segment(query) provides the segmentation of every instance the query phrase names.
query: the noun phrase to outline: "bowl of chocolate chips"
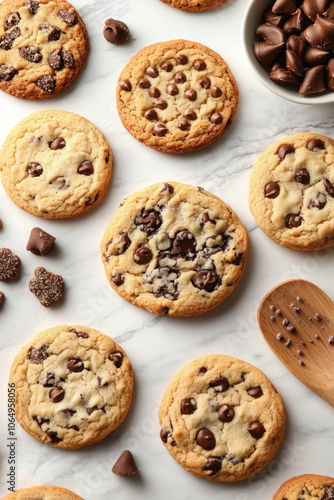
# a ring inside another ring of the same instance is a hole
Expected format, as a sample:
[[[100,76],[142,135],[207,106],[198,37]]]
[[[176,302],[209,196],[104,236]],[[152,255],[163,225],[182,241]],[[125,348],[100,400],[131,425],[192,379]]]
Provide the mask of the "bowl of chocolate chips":
[[[245,13],[242,32],[244,51],[255,76],[270,90],[280,96],[294,102],[305,104],[324,104],[334,102],[334,0],[250,0]]]

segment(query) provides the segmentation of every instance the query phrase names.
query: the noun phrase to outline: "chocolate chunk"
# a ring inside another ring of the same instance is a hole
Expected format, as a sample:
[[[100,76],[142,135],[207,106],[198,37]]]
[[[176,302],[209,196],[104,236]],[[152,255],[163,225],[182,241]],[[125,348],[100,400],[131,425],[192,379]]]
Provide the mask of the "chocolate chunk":
[[[48,58],[48,62],[51,68],[57,71],[61,70],[63,68],[63,64],[62,51],[59,49],[57,49],[55,50],[49,54]]]
[[[123,80],[119,82],[119,86],[121,90],[126,91],[128,92],[132,90],[132,86],[129,80]]]
[[[49,143],[49,146],[51,150],[57,150],[65,148],[66,144],[66,142],[62,137],[58,137],[53,140],[53,141]]]
[[[163,192],[167,191],[171,194],[175,193],[174,192],[174,188],[171,184],[167,183],[164,183],[164,186],[162,190],[160,191]]]
[[[199,376],[201,377],[205,375],[206,372],[207,374],[207,368],[203,367],[202,366],[199,370],[198,375]]]
[[[173,65],[170,61],[166,61],[166,62],[162,64],[161,69],[164,71],[168,72],[172,71],[173,67]]]
[[[294,73],[301,78],[304,74],[304,65],[302,59],[296,54],[291,50],[286,50],[286,69],[293,72]]]
[[[33,177],[38,177],[43,174],[43,169],[41,165],[39,163],[33,162],[31,163],[29,163],[27,170],[28,175],[32,176]]]
[[[34,271],[35,277],[29,281],[29,290],[37,297],[39,301],[43,306],[48,307],[54,303],[63,300],[64,295],[63,292],[64,282],[62,277],[58,275],[54,275],[53,273],[46,271],[46,269],[42,267],[39,267]]]
[[[143,246],[139,248],[138,248],[134,255],[134,260],[137,264],[142,265],[147,264],[152,258],[152,253],[150,249],[150,248]]]
[[[288,39],[286,44],[287,48],[291,50],[296,54],[302,59],[304,58],[306,51],[308,47],[308,44],[305,39],[300,36],[295,35],[291,35]]]
[[[140,216],[136,216],[135,221],[135,225],[139,226],[140,230],[150,235],[156,232],[159,227],[161,226],[162,222],[162,218],[160,213],[155,210],[149,210],[143,209]]]
[[[118,274],[115,275],[111,277],[111,278],[113,282],[116,286],[120,286],[124,283],[124,279],[122,275],[118,273]]]
[[[0,248],[0,282],[17,279],[19,276],[19,272],[21,261],[19,257],[13,253],[10,249],[6,248]]]
[[[164,100],[160,100],[156,102],[154,106],[155,107],[162,110],[166,109],[168,105],[166,101]],[[165,133],[167,133],[168,129],[162,124],[159,124],[164,127],[166,131]],[[158,135],[157,133],[156,135]],[[165,135],[164,133],[163,135]]]
[[[22,57],[26,60],[33,63],[37,63],[41,61],[43,56],[42,55],[39,49],[35,47],[24,47],[19,49],[19,52],[21,56]]]
[[[227,423],[232,421],[234,417],[235,413],[232,407],[228,405],[224,404],[225,405],[221,405],[218,409],[218,418],[223,422]]]
[[[4,37],[0,37],[0,49],[5,50],[10,50],[12,47],[13,41],[9,38],[6,36],[2,36]]]
[[[192,398],[188,398],[190,399],[183,399],[181,403],[181,413],[186,415],[190,415],[194,413],[195,412],[197,408],[197,404],[195,400]]]
[[[315,23],[309,26],[304,30],[303,35],[311,47],[315,47],[324,51],[330,51],[334,46],[334,21],[322,17],[318,15],[315,21]]]
[[[283,42],[279,44],[272,44],[264,42],[255,42],[253,46],[254,53],[259,62],[266,68],[271,68],[276,60],[280,55],[282,51],[286,44]]]
[[[185,131],[189,130],[190,126],[190,124],[186,118],[182,118],[176,123],[176,127],[183,131]]]
[[[205,77],[201,79],[200,82],[201,87],[205,89],[209,89],[211,85],[211,81],[210,80],[208,77]]]
[[[323,182],[325,186],[325,188],[328,194],[333,198],[334,198],[334,187],[328,179],[323,179]]]
[[[210,383],[210,387],[214,389],[217,392],[225,392],[229,387],[230,386],[228,380],[224,377],[219,377],[219,378],[211,382]]]
[[[218,112],[213,112],[210,117],[210,122],[215,125],[222,123],[222,117],[220,113]]]
[[[268,198],[273,199],[277,197],[280,193],[280,187],[278,183],[274,182],[269,182],[271,183],[266,184],[264,191],[264,196]]]
[[[187,230],[183,230],[177,234],[174,240],[173,247],[173,253],[176,254],[181,254],[185,255],[194,252],[196,247],[196,241],[192,233]]]
[[[308,170],[304,168],[297,171],[297,172],[295,176],[295,181],[304,185],[308,185],[310,182],[310,174]]]
[[[103,32],[104,37],[108,42],[113,44],[117,46],[122,45],[128,41],[130,34],[129,28],[124,22],[110,18],[105,21],[105,26]]]
[[[62,388],[56,387],[49,392],[49,394],[50,400],[55,403],[59,402],[63,400],[65,396],[65,392]]]
[[[181,54],[177,56],[176,60],[177,64],[182,65],[184,65],[188,63],[188,57],[186,55],[182,54]]]
[[[6,65],[0,65],[0,81],[11,81],[18,72],[18,71],[13,68],[13,67]]]
[[[145,110],[144,116],[147,120],[152,121],[158,120],[158,116],[156,111],[154,109],[150,109],[146,111]]]
[[[265,429],[263,425],[259,421],[255,421],[251,423],[248,429],[248,431],[251,435],[253,437],[256,439],[260,439],[264,434],[265,433]]]
[[[276,14],[291,14],[295,12],[296,8],[296,4],[295,0],[276,0],[272,8],[272,12]]]
[[[197,272],[193,278],[192,277],[192,282],[195,287],[201,290],[204,290],[208,292],[212,292],[216,286],[219,281],[217,276],[213,271],[207,270],[203,270],[198,272]]]
[[[324,494],[322,498],[322,500],[334,500],[334,487],[331,485],[324,485],[322,489]]]
[[[30,14],[35,15],[37,11],[39,8],[39,2],[35,0],[26,0],[24,4],[25,6],[29,7],[28,10]]]
[[[201,59],[198,59],[194,61],[193,65],[194,69],[198,71],[202,71],[205,70],[207,65],[206,65],[205,61]]]
[[[159,74],[157,67],[154,65],[150,65],[146,70],[146,74],[152,78],[157,78]]]
[[[216,442],[214,434],[209,430],[204,428],[200,430],[199,430],[196,436],[196,441],[199,446],[206,450],[211,450],[216,446]]]
[[[313,139],[308,142],[306,148],[307,146],[307,149],[313,152],[315,149],[324,150],[325,148],[325,146],[322,140],[318,139]]]
[[[76,373],[80,372],[84,370],[84,364],[80,359],[76,359],[74,358],[68,361],[70,362],[67,363],[67,367],[70,372],[74,372]]]
[[[55,238],[41,229],[37,227],[32,229],[26,248],[26,250],[30,251],[34,254],[40,256],[44,256],[51,252],[52,248],[53,249],[56,238]]]
[[[153,135],[160,137],[162,137],[166,135],[168,131],[168,130],[164,124],[160,123],[159,123],[155,125],[153,131]]]
[[[270,78],[276,83],[282,85],[295,85],[299,84],[300,80],[298,76],[294,73],[279,66],[274,68],[273,68],[270,73]]]
[[[217,98],[221,96],[222,94],[222,90],[218,87],[214,86],[213,88],[212,86],[211,93],[212,97]]]
[[[187,79],[185,74],[182,72],[177,72],[174,77],[175,82],[179,84],[185,83]]]
[[[18,38],[21,34],[21,31],[19,27],[15,27],[10,29],[6,32],[6,36],[5,38],[12,40],[14,40]]]
[[[112,472],[117,475],[122,476],[129,476],[135,474],[139,470],[135,463],[132,453],[128,450],[125,450],[121,455],[116,462],[112,468]]]
[[[149,93],[150,96],[154,98],[159,98],[161,94],[160,90],[157,88],[150,88]]]
[[[82,162],[78,168],[77,173],[81,175],[89,176],[93,174],[94,172],[94,168],[93,163],[87,160],[86,160]]]
[[[48,75],[47,76],[43,76],[41,77],[35,82],[38,87],[45,92],[46,92],[52,93],[56,86],[56,82],[55,79]]]
[[[301,215],[289,213],[285,218],[285,223],[287,228],[294,228],[298,227],[302,224],[303,220],[304,219],[300,216]]]
[[[49,355],[47,351],[48,347],[47,345],[43,345],[39,348],[41,349],[36,349],[36,348],[32,346],[29,350],[27,356],[30,362],[34,364],[38,364],[46,359]]]
[[[320,210],[322,210],[325,206],[327,201],[326,200],[326,196],[323,194],[319,192],[318,191],[317,198],[318,199],[311,199],[308,207],[309,209],[316,208]]]
[[[287,37],[285,32],[280,28],[270,23],[266,23],[259,26],[256,30],[256,35],[264,42],[269,43],[275,45],[281,44],[281,43],[285,42]]]
[[[306,66],[308,67],[312,67],[320,65],[325,65],[327,62],[329,56],[329,52],[316,48],[312,47],[308,47],[305,54],[304,61]]]
[[[203,212],[201,226],[203,227],[206,223],[210,222],[211,224],[216,225],[216,223],[215,219],[212,219],[209,214],[210,213],[206,212],[204,214]]]
[[[48,23],[42,23],[44,24],[40,25],[39,29],[47,33],[48,33],[48,40],[51,41],[56,41],[60,39],[61,34],[61,30],[57,27],[53,25],[49,25]]]
[[[75,12],[73,12],[69,10],[61,10],[58,15],[60,19],[61,19],[70,27],[72,27],[78,23],[78,18]]]
[[[190,121],[193,121],[197,119],[197,115],[195,111],[193,110],[189,110],[185,112],[184,117],[185,118]]]
[[[13,12],[9,14],[8,14],[5,19],[5,24],[6,28],[10,28],[19,24],[21,19],[19,12]]]
[[[169,95],[174,96],[178,94],[178,87],[174,84],[170,84],[168,85],[166,90]]]
[[[123,362],[123,353],[122,353],[119,351],[115,351],[115,352],[110,354],[108,358],[113,362],[116,367],[116,368],[120,368]]]
[[[58,443],[62,441],[63,440],[59,438],[56,431],[52,431],[48,429],[47,431],[46,429],[46,433],[50,438],[53,444],[54,443]]]
[[[206,464],[204,466],[203,470],[205,471],[209,471],[209,476],[212,476],[219,472],[219,471],[221,468],[222,462],[220,458],[216,457],[209,457],[207,460]]]
[[[86,411],[89,416],[100,408],[96,407],[98,406],[93,406],[95,407],[90,407],[86,408]]]
[[[247,390],[247,393],[252,397],[256,399],[262,396],[263,394],[263,392],[260,386],[256,386],[258,387],[254,387]]]

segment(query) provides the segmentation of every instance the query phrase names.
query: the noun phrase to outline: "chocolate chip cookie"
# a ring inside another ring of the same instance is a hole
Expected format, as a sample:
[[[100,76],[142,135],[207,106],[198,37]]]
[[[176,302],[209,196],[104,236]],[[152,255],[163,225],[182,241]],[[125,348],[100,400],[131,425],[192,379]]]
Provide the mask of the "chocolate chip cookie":
[[[88,36],[86,28],[81,18],[71,4],[64,0],[3,0],[0,5],[0,89],[16,97],[33,100],[43,98],[51,97],[58,94],[70,85],[78,76],[85,64],[89,48]]]
[[[100,441],[116,429],[123,421],[130,407],[133,384],[132,368],[124,350],[109,337],[93,329],[80,326],[59,326],[41,332],[26,345],[15,358],[10,374],[10,381],[16,384],[16,419],[26,432],[38,440],[60,448],[73,449],[80,448]]]
[[[108,225],[101,245],[102,257],[106,274],[111,285],[118,294],[133,304],[159,315],[166,314],[170,316],[191,316],[203,313],[215,307],[228,297],[236,287],[245,269],[248,244],[248,239],[246,230],[232,209],[217,197],[201,188],[175,182],[155,184],[126,198]]]
[[[271,146],[260,156],[251,172],[249,202],[251,210],[259,226],[271,239],[284,246],[297,250],[311,251],[324,248],[333,244],[334,240],[334,141],[327,137],[312,133],[303,133],[281,139]]]
[[[73,113],[56,110],[44,110],[33,113],[16,125],[6,138],[0,154],[0,170],[2,174],[2,183],[8,195],[16,205],[35,216],[48,219],[59,219],[72,217],[88,210],[97,204],[103,196],[110,180],[113,159],[111,150],[103,134],[90,122],[81,116]]]
[[[303,475],[297,476],[286,481],[279,489],[274,496],[272,500],[334,500],[334,478],[325,476],[310,474]]]
[[[184,11],[197,12],[212,9],[219,6],[225,4],[228,0],[161,0],[162,2],[179,9]]]
[[[225,61],[218,54],[207,47],[197,43],[184,40],[173,40],[148,46],[136,54],[129,62],[120,75],[117,91],[117,102],[119,114],[125,128],[138,140],[156,150],[169,153],[183,153],[204,148],[220,137],[230,126],[236,113],[238,102],[238,89],[234,78]]]
[[[53,486],[37,486],[34,487],[16,490],[16,491],[5,496],[2,500],[83,500],[82,498],[67,489]]]
[[[246,479],[263,469],[275,455],[283,436],[285,423],[285,412],[283,402],[275,387],[259,369],[241,360],[217,354],[202,357],[187,364],[172,379],[163,397],[159,412],[159,419],[161,427],[160,437],[172,457],[188,472],[202,478],[218,482],[232,482]]]

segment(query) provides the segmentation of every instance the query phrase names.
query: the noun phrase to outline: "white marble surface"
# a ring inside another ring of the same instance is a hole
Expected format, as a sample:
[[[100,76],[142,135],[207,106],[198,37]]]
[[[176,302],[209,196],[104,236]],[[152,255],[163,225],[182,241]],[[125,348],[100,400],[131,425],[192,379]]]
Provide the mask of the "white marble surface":
[[[32,336],[45,328],[64,323],[92,326],[113,337],[125,348],[133,364],[136,380],[133,404],[127,419],[121,428],[98,445],[75,451],[63,451],[39,443],[18,428],[18,488],[34,485],[63,485],[89,500],[101,500],[106,498],[158,500],[182,499],[269,500],[283,481],[296,474],[313,473],[333,475],[333,410],[292,376],[274,356],[263,340],[256,323],[256,309],[263,295],[273,286],[287,278],[296,276],[311,280],[333,297],[333,249],[313,254],[303,254],[282,248],[267,238],[256,225],[248,209],[248,179],[251,167],[259,154],[276,139],[296,132],[311,131],[332,135],[333,106],[304,106],[286,102],[271,94],[256,81],[246,65],[240,42],[240,26],[246,0],[230,0],[224,7],[200,14],[182,13],[156,0],[72,0],[87,24],[91,42],[91,50],[86,69],[74,85],[59,97],[39,102],[25,102],[0,93],[0,143],[18,121],[33,111],[52,107],[80,113],[98,125],[111,143],[115,159],[112,182],[102,202],[86,215],[64,221],[41,221],[17,208],[0,187],[0,215],[4,224],[0,234],[0,246],[8,246],[22,258],[22,276],[18,282],[0,284],[7,298],[0,314],[1,368],[0,401],[1,429],[1,495],[6,494],[6,381],[13,357]],[[197,318],[179,319],[156,317],[125,302],[109,289],[100,260],[99,245],[106,225],[123,197],[147,185],[162,180],[175,180],[202,186],[216,194],[232,206],[249,230],[250,240],[249,258],[245,274],[237,290],[224,304],[209,313]],[[247,481],[233,484],[215,484],[190,476],[171,458],[160,442],[157,412],[160,399],[172,375],[190,359],[215,351],[243,358],[261,368],[273,381],[286,401],[287,427],[283,443],[273,462],[260,474]],[[236,77],[240,90],[240,105],[234,125],[223,138],[207,149],[180,157],[164,155],[149,149],[132,138],[122,126],[117,114],[114,97],[117,78],[126,61],[141,48],[151,43],[174,38],[184,38],[204,43],[223,55]],[[63,304],[46,311],[26,288],[34,268],[42,264],[51,271],[62,274],[66,282],[66,299]],[[57,251],[42,259],[26,252],[25,247],[30,230],[37,224],[57,237]],[[103,22],[108,17],[120,18],[129,25],[133,39],[121,48],[109,45],[102,36]],[[141,472],[132,478],[118,478],[109,471],[116,458],[126,447],[133,451]]]

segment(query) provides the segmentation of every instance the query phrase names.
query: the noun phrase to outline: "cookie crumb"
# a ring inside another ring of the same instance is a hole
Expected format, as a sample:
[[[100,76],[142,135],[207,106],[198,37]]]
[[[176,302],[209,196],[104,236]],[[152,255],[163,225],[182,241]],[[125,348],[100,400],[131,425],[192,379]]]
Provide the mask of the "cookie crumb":
[[[129,450],[125,450],[120,456],[112,468],[112,472],[117,475],[122,476],[129,476],[135,474],[139,470],[135,463],[132,453]]]

